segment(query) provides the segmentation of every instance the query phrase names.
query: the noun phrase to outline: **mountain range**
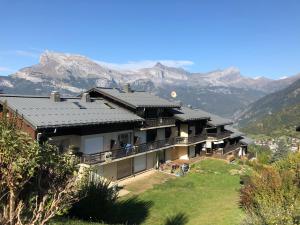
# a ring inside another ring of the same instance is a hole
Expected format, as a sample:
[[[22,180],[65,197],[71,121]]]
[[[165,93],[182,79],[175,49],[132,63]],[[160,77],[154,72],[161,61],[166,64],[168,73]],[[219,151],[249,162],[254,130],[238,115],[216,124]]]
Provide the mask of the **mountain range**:
[[[217,70],[205,73],[193,73],[180,68],[169,67],[158,62],[153,67],[134,70],[117,70],[81,55],[68,54],[55,52],[45,51],[41,56],[38,64],[23,68],[10,76],[0,76],[0,87],[4,93],[48,95],[53,90],[57,90],[66,95],[76,95],[85,90],[95,86],[110,87],[119,87],[126,83],[130,83],[134,89],[150,91],[158,95],[171,100],[180,101],[193,106],[199,108],[227,117],[233,117],[233,115],[240,115],[248,105],[266,95],[284,88],[291,84],[300,78],[300,74],[290,77],[278,80],[274,80],[263,77],[255,78],[244,77],[237,68],[232,67],[222,70]],[[170,95],[171,91],[176,91],[177,96],[174,100]]]
[[[237,121],[239,125],[245,132],[253,134],[265,134],[271,136],[300,136],[299,134],[295,132],[295,127],[300,125],[300,80],[298,80],[293,83],[287,87],[281,90],[269,94],[254,102],[237,115]]]

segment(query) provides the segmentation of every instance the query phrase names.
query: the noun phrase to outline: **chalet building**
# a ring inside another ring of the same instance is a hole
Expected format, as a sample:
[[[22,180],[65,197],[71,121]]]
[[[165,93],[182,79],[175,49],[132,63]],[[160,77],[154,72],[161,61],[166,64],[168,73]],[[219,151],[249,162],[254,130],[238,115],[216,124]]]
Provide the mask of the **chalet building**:
[[[81,165],[86,166],[93,165],[97,174],[110,179],[117,180],[154,168],[158,168],[159,164],[179,159],[186,160],[197,156],[217,153],[222,155],[234,153],[241,156],[247,153],[247,144],[243,142],[243,134],[225,127],[233,123],[229,121],[203,111],[181,106],[179,103],[168,101],[146,92],[132,91],[127,84],[124,89],[94,88],[84,93],[79,97],[63,97],[57,92],[52,92],[50,97],[10,95],[0,95],[0,105],[6,104],[9,112],[17,112],[23,120],[23,129],[39,141],[48,141],[58,146],[61,151],[70,151],[79,157]]]

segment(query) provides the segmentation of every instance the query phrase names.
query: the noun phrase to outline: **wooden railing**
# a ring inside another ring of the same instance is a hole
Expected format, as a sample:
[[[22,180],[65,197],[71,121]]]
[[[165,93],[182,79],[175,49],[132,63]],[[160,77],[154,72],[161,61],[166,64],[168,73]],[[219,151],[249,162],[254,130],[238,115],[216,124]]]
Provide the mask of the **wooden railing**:
[[[224,132],[216,133],[207,133],[208,138],[217,139],[221,139],[229,137],[232,133],[233,132],[227,131],[222,131]]]
[[[156,118],[150,119],[152,118],[145,119],[144,125],[143,128],[148,129],[146,128],[151,128],[165,126],[175,126],[175,120],[174,118],[170,118],[162,117],[160,118]]]

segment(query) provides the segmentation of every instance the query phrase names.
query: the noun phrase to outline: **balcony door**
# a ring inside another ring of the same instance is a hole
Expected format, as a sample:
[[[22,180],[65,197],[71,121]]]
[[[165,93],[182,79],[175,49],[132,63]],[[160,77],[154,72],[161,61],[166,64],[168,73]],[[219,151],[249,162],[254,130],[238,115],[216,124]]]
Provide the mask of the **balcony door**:
[[[90,154],[97,153],[103,151],[104,151],[103,146],[103,136],[95,135],[88,135],[86,136],[82,136],[82,149],[85,154]]]

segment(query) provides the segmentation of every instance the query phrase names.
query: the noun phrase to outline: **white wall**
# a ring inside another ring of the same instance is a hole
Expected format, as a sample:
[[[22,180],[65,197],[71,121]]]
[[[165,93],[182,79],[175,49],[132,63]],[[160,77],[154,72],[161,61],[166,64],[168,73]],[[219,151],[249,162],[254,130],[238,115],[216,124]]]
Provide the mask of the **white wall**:
[[[133,130],[127,130],[123,131],[107,133],[103,133],[90,135],[77,136],[79,135],[68,135],[53,137],[51,138],[50,142],[55,144],[59,145],[60,143],[69,145],[73,145],[76,147],[80,148],[79,151],[84,152],[83,140],[88,137],[90,136],[99,137],[103,137],[103,150],[109,150],[110,148],[111,140],[119,141],[118,140],[118,135],[124,133],[131,133],[131,138],[130,143],[133,143],[134,133],[133,135]]]
[[[183,137],[188,137],[188,124],[181,124],[180,127],[180,136]]]

